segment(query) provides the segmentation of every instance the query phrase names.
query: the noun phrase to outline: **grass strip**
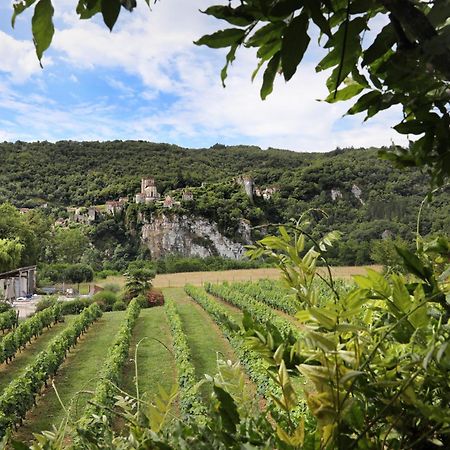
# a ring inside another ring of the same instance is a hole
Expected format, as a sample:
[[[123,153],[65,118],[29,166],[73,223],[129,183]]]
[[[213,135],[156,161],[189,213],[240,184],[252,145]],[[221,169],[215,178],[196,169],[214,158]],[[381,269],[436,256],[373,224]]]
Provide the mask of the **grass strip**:
[[[142,309],[133,331],[130,353],[130,357],[127,361],[123,369],[121,388],[132,395],[136,396],[135,373],[135,353],[136,345],[140,342],[137,354],[137,362],[139,387],[139,391],[142,396],[154,394],[158,392],[157,386],[161,385],[166,392],[171,392],[176,382],[176,372],[175,363],[172,350],[172,338],[171,333],[165,312],[163,307],[154,307],[152,308]]]

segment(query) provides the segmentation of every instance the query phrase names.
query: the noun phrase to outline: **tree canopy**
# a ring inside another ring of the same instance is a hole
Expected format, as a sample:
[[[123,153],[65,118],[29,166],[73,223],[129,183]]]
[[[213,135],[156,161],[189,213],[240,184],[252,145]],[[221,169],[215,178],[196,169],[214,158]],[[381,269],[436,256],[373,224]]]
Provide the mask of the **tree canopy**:
[[[450,0],[242,0],[239,4],[213,5],[203,12],[232,26],[201,38],[195,43],[213,48],[228,48],[225,67],[221,70],[221,79],[225,81],[229,65],[235,60],[237,50],[242,47],[256,48],[258,63],[252,79],[260,69],[264,68],[261,96],[264,100],[272,91],[276,75],[281,74],[287,82],[293,77],[313,37],[319,36],[318,44],[327,50],[327,54],[316,66],[316,72],[332,69],[327,81],[329,94],[326,100],[331,103],[360,96],[346,114],[365,113],[367,119],[395,105],[401,105],[404,119],[394,127],[398,133],[419,137],[406,149],[394,146],[383,152],[382,156],[393,161],[395,165],[426,167],[434,184],[441,185],[450,174],[450,115],[448,106],[450,97],[450,25],[448,21],[450,14]],[[13,26],[18,15],[28,8],[33,7],[32,30],[37,55],[40,61],[45,50],[50,46],[54,32],[53,18],[54,10],[51,0],[22,0],[13,4]],[[136,6],[136,0],[77,0],[76,12],[82,20],[101,14],[107,27],[112,30],[123,8],[131,12]],[[365,38],[367,32],[381,22],[385,25],[372,40]]]

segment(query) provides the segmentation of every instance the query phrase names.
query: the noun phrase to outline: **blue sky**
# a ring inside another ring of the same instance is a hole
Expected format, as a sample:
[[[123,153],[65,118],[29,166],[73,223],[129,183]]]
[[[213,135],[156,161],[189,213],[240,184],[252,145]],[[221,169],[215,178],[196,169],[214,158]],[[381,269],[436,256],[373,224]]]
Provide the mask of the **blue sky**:
[[[93,140],[138,139],[176,144],[187,147],[208,147],[218,142],[231,145],[240,143],[302,151],[329,151],[338,146],[376,146],[405,142],[390,127],[401,118],[399,111],[390,111],[364,124],[362,116],[341,118],[350,104],[330,105],[316,100],[326,96],[325,74],[316,74],[314,69],[322,50],[313,45],[297,75],[287,84],[279,77],[273,94],[264,103],[259,99],[260,76],[253,84],[250,79],[256,60],[252,51],[242,50],[229,73],[226,89],[222,89],[219,73],[224,61],[224,52],[196,46],[191,42],[204,34],[215,31],[222,24],[198,12],[214,2],[206,0],[160,0],[149,10],[143,0],[138,1],[138,8],[131,14],[123,11],[112,35],[99,20],[79,22],[75,13],[76,0],[59,0],[54,2],[56,31],[52,47],[45,55],[42,70],[36,58],[30,35],[31,13],[25,13],[19,17],[14,30],[10,27],[11,3],[1,2],[0,11],[0,140]]]

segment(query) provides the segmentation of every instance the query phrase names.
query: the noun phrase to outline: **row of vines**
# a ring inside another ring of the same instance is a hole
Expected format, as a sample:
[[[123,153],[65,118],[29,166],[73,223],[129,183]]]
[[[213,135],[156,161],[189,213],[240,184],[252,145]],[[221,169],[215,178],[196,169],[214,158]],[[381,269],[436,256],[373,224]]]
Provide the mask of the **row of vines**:
[[[57,336],[52,340],[45,350],[38,354],[34,361],[26,368],[24,372],[7,386],[0,397],[0,438],[4,436],[10,428],[15,427],[21,424],[27,412],[35,405],[36,399],[43,387],[47,385],[48,380],[56,375],[59,367],[66,357],[68,351],[77,344],[79,337],[86,332],[90,325],[103,314],[97,304],[93,304],[82,312],[74,321]]]
[[[62,316],[61,304],[57,303],[53,307],[47,308],[39,312],[30,318],[22,322],[12,331],[5,336],[0,343],[0,363],[8,363],[13,359],[17,352],[24,348],[34,338],[42,334],[44,330],[49,328],[54,324],[61,320]]]
[[[197,384],[196,376],[191,353],[183,328],[181,320],[174,302],[170,299],[166,299],[165,309],[172,335],[175,360],[177,369],[177,373],[180,396],[180,407],[181,411],[184,415],[201,416],[205,415],[205,408],[202,402]]]
[[[203,288],[197,287],[190,285],[185,285],[185,292],[208,313],[219,327],[223,334],[227,338],[250,379],[253,381],[259,393],[269,401],[282,396],[282,388],[275,378],[269,374],[270,361],[265,360],[260,354],[254,351],[248,346],[242,333],[239,325],[231,316],[226,309],[215,300],[211,298]],[[304,405],[300,402],[293,412],[293,417],[299,417],[304,411]],[[207,285],[212,292],[219,285]]]

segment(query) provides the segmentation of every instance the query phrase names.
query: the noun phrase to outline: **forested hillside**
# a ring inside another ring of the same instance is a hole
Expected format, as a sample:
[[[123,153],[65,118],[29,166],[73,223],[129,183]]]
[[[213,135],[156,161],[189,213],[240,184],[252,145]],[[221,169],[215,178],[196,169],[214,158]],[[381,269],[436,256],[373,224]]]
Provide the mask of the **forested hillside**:
[[[125,196],[132,196],[139,191],[141,177],[150,176],[155,178],[159,192],[173,194],[174,189],[191,187],[196,199],[182,211],[215,220],[225,235],[238,239],[240,218],[248,219],[253,226],[284,222],[311,208],[322,210],[312,212],[316,222],[314,229],[317,234],[336,228],[344,234],[334,251],[335,263],[346,264],[369,263],[374,242],[384,237],[399,238],[410,241],[414,236],[417,213],[428,187],[426,177],[417,170],[397,171],[388,162],[378,159],[376,149],[345,149],[326,154],[294,152],[245,146],[226,147],[218,144],[208,149],[186,149],[166,144],[156,144],[139,141],[87,142],[62,141],[52,144],[47,142],[27,143],[21,142],[0,144],[0,202],[10,202],[18,207],[34,208],[47,202],[55,217],[67,206],[88,206]],[[423,215],[421,229],[423,234],[450,231],[450,218],[447,210],[449,193],[444,190],[435,195]],[[243,187],[233,182],[234,178],[242,174],[250,175],[259,188],[275,187],[276,191],[269,200],[256,196],[253,201],[246,196]],[[261,233],[258,228],[254,230],[254,237],[258,237]],[[114,245],[126,243],[119,240]]]

